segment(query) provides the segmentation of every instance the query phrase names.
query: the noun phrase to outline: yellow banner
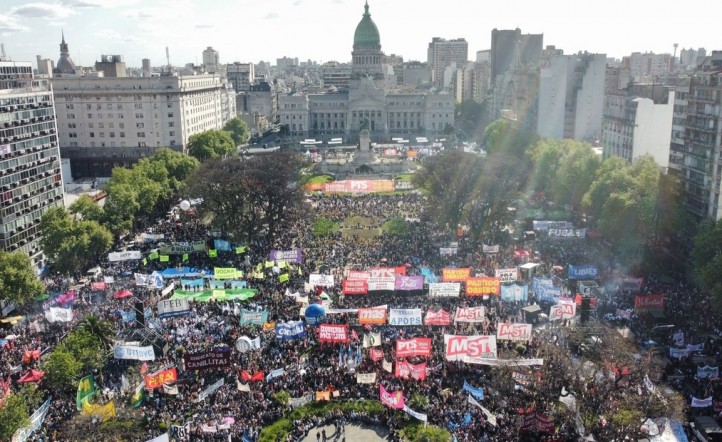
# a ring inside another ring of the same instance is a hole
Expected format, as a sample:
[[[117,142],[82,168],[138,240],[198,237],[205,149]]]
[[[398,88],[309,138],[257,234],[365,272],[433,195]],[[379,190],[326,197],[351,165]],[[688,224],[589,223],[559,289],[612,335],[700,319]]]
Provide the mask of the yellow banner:
[[[116,417],[116,411],[114,401],[109,402],[103,405],[95,404],[90,404],[87,399],[89,398],[83,399],[82,414],[94,415],[98,415],[104,421],[112,417]]]
[[[242,273],[234,268],[224,268],[214,267],[214,279],[231,279],[235,278],[242,277]]]
[[[330,392],[328,391],[316,391],[316,401],[330,401]]]

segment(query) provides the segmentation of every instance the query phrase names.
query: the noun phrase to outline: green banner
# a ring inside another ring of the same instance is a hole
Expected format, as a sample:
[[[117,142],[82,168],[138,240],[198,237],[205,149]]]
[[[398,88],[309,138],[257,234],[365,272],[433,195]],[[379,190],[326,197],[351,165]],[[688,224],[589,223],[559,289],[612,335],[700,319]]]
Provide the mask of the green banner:
[[[226,268],[214,267],[214,278],[219,280],[224,279],[243,278],[243,273],[234,268]]]
[[[151,252],[148,257],[150,260],[154,260],[159,258],[159,253],[157,252]]]
[[[169,262],[169,255],[160,255],[160,262]]]
[[[138,388],[140,389],[136,389],[136,391],[132,397],[131,396],[130,404],[131,408],[137,408],[141,406],[146,396],[146,392],[145,388]]]
[[[188,253],[184,253],[182,256],[182,262],[185,262],[189,260],[189,255]]]
[[[281,283],[290,281],[289,280],[289,275],[287,274],[281,274],[279,277],[279,282]]]
[[[256,289],[230,289],[220,290],[208,290],[199,292],[176,290],[174,294],[170,299],[174,300],[179,299],[193,299],[196,301],[207,302],[212,298],[219,301],[232,300],[236,300],[244,301],[252,298],[257,294],[258,290]]]
[[[251,311],[242,309],[240,315],[240,325],[250,325],[248,324],[262,325],[266,323],[269,315],[268,311]]]
[[[240,246],[235,249],[236,254],[241,254],[246,252],[247,248],[247,246],[243,245],[245,246]]]
[[[194,242],[184,243],[180,243],[162,244],[158,246],[159,253],[166,255],[180,255],[188,253],[201,252],[206,251],[206,245],[205,241],[196,241]]]
[[[145,258],[143,258],[142,262],[143,266],[146,266],[147,264],[147,259]]]
[[[217,257],[217,250],[215,249],[209,249],[208,252],[208,256],[211,257]]]
[[[274,262],[272,261],[266,261],[265,264],[265,268],[270,268],[274,266]]]
[[[82,404],[84,399],[89,397],[96,393],[96,387],[94,381],[94,377],[91,375],[89,375],[84,377],[79,381],[76,398],[76,405],[78,411],[82,410]]]

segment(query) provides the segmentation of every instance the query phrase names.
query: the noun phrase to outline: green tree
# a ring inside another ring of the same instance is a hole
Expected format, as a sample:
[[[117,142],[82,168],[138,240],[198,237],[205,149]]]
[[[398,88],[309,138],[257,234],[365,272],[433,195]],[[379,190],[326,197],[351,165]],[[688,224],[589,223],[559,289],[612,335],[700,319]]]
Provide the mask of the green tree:
[[[5,400],[3,405],[0,409],[0,440],[10,441],[14,433],[20,428],[30,423],[29,417],[28,406],[24,397],[20,394],[10,394]]]
[[[89,372],[95,369],[101,369],[107,357],[107,345],[105,346],[98,336],[87,331],[79,329],[70,333],[57,348],[63,351],[70,353],[81,365],[80,372],[85,373]]]
[[[128,184],[117,184],[109,188],[108,195],[104,206],[105,216],[105,224],[111,232],[117,236],[129,232],[132,228],[137,214],[141,207],[138,198],[138,194],[132,185]]]
[[[406,221],[402,218],[393,218],[385,223],[383,226],[383,231],[388,234],[394,236],[402,236],[408,234],[408,226]]]
[[[237,147],[247,142],[250,137],[250,132],[246,122],[237,117],[235,117],[225,123],[223,130],[229,133],[234,142]]]
[[[196,158],[167,148],[161,148],[155,152],[153,156],[147,159],[140,160],[160,163],[164,166],[168,174],[168,181],[173,191],[178,191],[185,180],[200,164]]]
[[[38,278],[34,270],[30,259],[27,254],[20,252],[8,252],[0,250],[0,291],[4,300],[13,302],[18,305],[22,305],[34,297],[43,293],[45,289],[43,284]]]
[[[232,155],[236,153],[236,147],[233,140],[228,132],[221,130],[211,130],[190,136],[188,143],[188,153],[202,162],[206,160],[224,157]]]
[[[722,280],[719,275],[722,275],[722,219],[716,222],[708,221],[701,224],[693,240],[692,258],[694,274],[701,288],[712,295],[715,306],[718,310],[722,310]]]
[[[73,215],[87,221],[94,221],[102,223],[104,219],[104,212],[103,207],[99,206],[89,195],[82,195],[68,207],[68,211]]]
[[[77,221],[72,219],[70,215],[64,208],[51,208],[43,216],[40,224],[44,234],[41,240],[41,246],[52,263],[55,270],[63,274],[69,274],[77,272],[95,262],[99,259],[101,255],[109,251],[113,243],[112,233],[95,221]]]
[[[486,127],[482,139],[482,143],[489,154],[503,151],[521,159],[524,150],[538,141],[538,136],[532,132],[521,131],[515,128],[511,121],[503,119],[498,119]]]
[[[99,342],[107,349],[111,348],[116,334],[116,330],[111,322],[105,319],[102,319],[93,314],[89,314],[76,324],[74,331],[84,332],[98,339]]]
[[[338,231],[339,227],[336,223],[326,218],[322,217],[318,217],[314,222],[313,229],[313,235],[321,237],[325,237],[329,236]]]
[[[45,372],[44,381],[51,389],[63,391],[72,391],[76,386],[74,382],[77,384],[76,380],[81,372],[82,363],[76,359],[72,353],[59,349],[55,349],[44,362],[42,367]]]

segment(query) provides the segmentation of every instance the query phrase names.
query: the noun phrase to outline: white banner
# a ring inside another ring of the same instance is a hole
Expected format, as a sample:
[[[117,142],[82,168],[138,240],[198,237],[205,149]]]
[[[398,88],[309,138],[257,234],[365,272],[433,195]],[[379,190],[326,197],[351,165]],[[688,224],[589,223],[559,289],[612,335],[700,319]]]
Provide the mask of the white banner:
[[[498,323],[497,328],[497,340],[527,341],[531,339],[532,328],[532,324],[518,324],[514,323],[510,324],[506,323]]]
[[[508,268],[504,269],[497,269],[495,272],[495,276],[500,278],[501,283],[509,282],[513,282],[517,281],[518,277],[518,273],[516,268]]]
[[[457,309],[454,318],[454,322],[470,322],[474,323],[483,322],[485,318],[485,309],[483,305],[478,307],[457,307]]]
[[[388,325],[405,326],[409,326],[422,325],[422,313],[421,309],[389,309]]]
[[[175,300],[162,300],[157,303],[158,313],[159,317],[162,318],[180,316],[187,315],[190,311],[190,307],[187,299],[177,299]]]
[[[537,358],[533,358],[531,359],[507,359],[509,360],[501,359],[482,359],[474,363],[481,365],[496,366],[534,366],[543,365],[543,359]]]
[[[704,399],[699,399],[695,397],[692,397],[691,403],[691,407],[697,408],[701,408],[710,407],[713,405],[712,396],[710,396]]]
[[[356,378],[357,383],[362,384],[374,384],[376,381],[376,373],[372,372],[373,373],[357,373]]]
[[[440,247],[439,250],[440,256],[449,256],[456,255],[458,252],[458,248],[454,247]]]
[[[381,276],[377,277],[375,276],[371,276],[367,279],[368,287],[368,291],[394,291],[395,280],[395,276]]]
[[[115,359],[124,359],[144,361],[151,361],[155,360],[155,354],[152,346],[143,347],[126,345],[117,345],[114,349],[114,355]]]
[[[143,257],[140,251],[124,251],[122,252],[115,252],[109,253],[108,258],[109,262],[115,262],[131,260],[139,260]]]
[[[460,361],[468,363],[480,363],[479,361],[485,359],[496,359],[497,353],[496,336],[492,335],[476,335],[472,336],[456,335],[444,335],[446,361]]]
[[[496,418],[489,410],[484,407],[470,395],[469,395],[468,399],[468,403],[477,407],[483,412],[487,421],[494,426],[497,426],[497,422]]]
[[[196,402],[201,402],[207,398],[208,396],[212,394],[222,386],[224,385],[224,378],[221,378],[216,382],[205,389],[201,392],[196,400]]]
[[[405,405],[403,409],[404,411],[413,417],[421,421],[426,422],[427,422],[427,415],[422,413],[417,412]]]
[[[164,296],[168,295],[170,292],[174,290],[176,286],[176,282],[174,281],[166,287],[161,291],[161,295]]]
[[[162,240],[165,238],[165,235],[161,233],[162,234],[155,234],[143,233],[139,236],[141,236],[141,240],[144,242],[154,242]]]
[[[446,283],[429,283],[429,297],[459,297],[460,293],[460,283],[456,282],[450,282]]]
[[[572,302],[572,303],[565,302],[551,306],[549,316],[550,321],[560,320],[574,317],[576,312],[576,304]]]
[[[26,426],[18,429],[12,436],[12,442],[24,442],[36,431],[40,428],[48,412],[51,403],[51,399],[48,399],[34,412],[30,418],[30,423]]]
[[[713,367],[705,365],[704,367],[698,367],[697,372],[697,378],[701,379],[706,378],[710,378],[715,379],[719,377],[719,367]]]
[[[68,322],[72,321],[73,317],[73,313],[72,309],[67,309],[55,307],[50,307],[45,313],[46,319],[50,322]]]
[[[309,274],[309,283],[313,288],[313,286],[328,287],[334,287],[334,275],[313,274]]]
[[[482,247],[482,252],[485,253],[498,253],[500,248],[500,246],[498,245],[487,245],[483,244]]]

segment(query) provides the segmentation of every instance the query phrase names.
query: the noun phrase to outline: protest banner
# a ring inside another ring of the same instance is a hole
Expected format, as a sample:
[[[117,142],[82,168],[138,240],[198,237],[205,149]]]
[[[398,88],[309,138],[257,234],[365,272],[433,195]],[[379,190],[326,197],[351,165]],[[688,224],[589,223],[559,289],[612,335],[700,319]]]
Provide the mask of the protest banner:
[[[334,343],[348,343],[349,339],[348,329],[348,325],[328,324],[321,324],[319,327],[319,339],[321,342]]]
[[[516,268],[506,268],[502,269],[495,269],[495,276],[499,278],[501,283],[514,282],[518,279],[518,272]]]
[[[364,325],[368,324],[377,325],[386,324],[387,320],[387,308],[358,308],[358,323]]]
[[[496,295],[500,295],[500,280],[496,277],[471,277],[466,280],[466,295],[469,296]]]
[[[444,335],[445,349],[445,356],[447,361],[460,361],[470,363],[478,363],[479,360],[486,359],[496,359],[497,355],[496,335],[476,335],[472,336],[450,335]]]
[[[497,340],[527,341],[531,339],[532,328],[532,324],[501,323],[497,323]]]
[[[249,310],[241,309],[240,314],[240,325],[247,325],[251,324],[256,325],[262,325],[266,323],[268,319],[269,312],[264,310],[262,311],[253,311]]]
[[[424,324],[428,326],[446,326],[451,324],[451,313],[441,309],[440,311],[436,312],[432,310],[427,310],[424,320]]]
[[[173,300],[162,300],[157,303],[158,313],[159,318],[167,318],[171,317],[184,316],[190,313],[190,307],[187,299],[177,299]]]
[[[483,322],[485,319],[485,310],[484,306],[479,306],[477,307],[457,307],[456,312],[454,318],[454,322],[473,322],[471,323]]]
[[[155,360],[155,354],[152,346],[143,347],[126,345],[116,345],[114,348],[114,355],[115,359],[124,359],[144,361],[150,361]]]
[[[385,405],[391,408],[398,409],[404,409],[404,398],[402,392],[389,392],[382,386],[380,386],[380,401]]]
[[[199,371],[220,368],[224,368],[230,366],[230,349],[227,347],[216,347],[215,349],[192,353],[188,352],[183,355],[184,366],[186,371],[199,370]]]
[[[163,370],[151,375],[147,375],[145,378],[145,385],[146,389],[151,390],[162,386],[167,383],[172,383],[177,381],[177,371],[176,367],[174,367],[169,369]]]
[[[421,356],[422,357],[427,357],[431,356],[432,346],[432,342],[431,338],[420,338],[419,337],[406,340],[400,339],[396,341],[396,358]]]
[[[368,281],[365,279],[346,279],[342,281],[342,293],[345,295],[364,295],[368,293]]]
[[[452,283],[429,283],[429,297],[459,297],[460,293],[460,288],[461,284],[457,282]]]
[[[407,326],[422,325],[422,313],[421,309],[390,309],[389,314],[388,324],[398,326]]]
[[[356,375],[356,379],[357,383],[362,384],[372,384],[376,383],[376,373],[372,372],[370,373],[357,373]]]
[[[468,268],[442,268],[442,282],[464,282],[470,278],[471,268],[467,267]]]

